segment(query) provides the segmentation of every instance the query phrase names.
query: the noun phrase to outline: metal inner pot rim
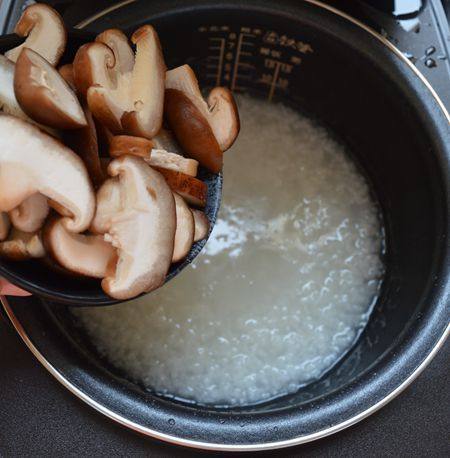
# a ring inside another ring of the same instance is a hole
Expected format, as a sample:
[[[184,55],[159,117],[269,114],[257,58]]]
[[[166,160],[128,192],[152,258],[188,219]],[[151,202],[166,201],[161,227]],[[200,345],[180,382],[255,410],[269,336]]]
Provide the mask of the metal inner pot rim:
[[[44,356],[35,346],[16,317],[6,298],[2,296],[0,300],[8,318],[23,341],[37,359],[53,377],[76,396],[90,406],[112,420],[137,432],[171,444],[200,449],[220,451],[249,451],[268,450],[293,446],[316,440],[343,430],[355,424],[377,411],[397,396],[415,380],[428,365],[443,345],[450,333],[450,325],[449,323],[431,350],[407,378],[387,395],[369,408],[350,418],[333,426],[314,433],[286,440],[254,444],[242,444],[236,445],[204,442],[181,438],[142,426],[118,414],[99,403],[79,389],[60,373]],[[413,64],[404,56],[402,52],[384,37],[360,21],[333,7],[316,0],[302,0],[305,2],[326,10],[352,23],[369,34],[385,46],[406,64],[426,87],[439,106],[448,122],[450,123],[450,115],[434,89],[427,80]],[[106,14],[136,1],[137,0],[125,0],[80,23],[76,28],[83,28],[95,20]]]

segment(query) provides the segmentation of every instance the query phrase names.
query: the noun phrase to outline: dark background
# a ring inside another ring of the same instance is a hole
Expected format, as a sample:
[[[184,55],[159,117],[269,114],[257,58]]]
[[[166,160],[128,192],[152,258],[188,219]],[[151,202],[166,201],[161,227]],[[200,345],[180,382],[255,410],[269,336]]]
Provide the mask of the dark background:
[[[0,457],[60,457],[171,456],[214,455],[210,452],[192,451],[164,444],[135,434],[115,424],[81,402],[56,382],[38,363],[17,336],[5,318],[0,314]],[[423,374],[403,393],[380,411],[353,427],[317,442],[276,452],[261,453],[260,455],[294,456],[397,457],[450,457],[450,344],[447,343]],[[356,0],[328,1],[380,30],[403,51],[421,57],[429,46],[436,46],[437,54],[449,56],[450,34],[440,0],[429,0],[421,14],[422,22],[430,25],[419,33],[404,32],[393,18],[366,7]],[[75,24],[98,10],[116,2],[105,0],[55,0],[46,2],[56,6],[69,24]],[[446,104],[450,108],[450,67],[448,57],[438,62],[438,66],[430,69],[424,65],[424,59],[419,59],[415,64],[431,82]],[[24,2],[20,0],[0,0],[0,31],[10,31],[16,21]],[[450,13],[450,0],[443,0],[444,7]]]

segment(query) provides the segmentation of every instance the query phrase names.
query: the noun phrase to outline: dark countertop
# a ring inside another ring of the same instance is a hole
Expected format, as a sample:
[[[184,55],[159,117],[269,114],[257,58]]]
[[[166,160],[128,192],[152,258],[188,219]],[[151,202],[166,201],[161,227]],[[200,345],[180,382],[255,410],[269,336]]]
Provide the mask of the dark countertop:
[[[166,445],[135,434],[115,424],[84,404],[68,392],[41,367],[0,314],[0,457],[63,457],[170,456],[191,456],[203,453]],[[378,412],[355,426],[328,438],[309,444],[276,452],[277,456],[370,457],[446,457],[450,456],[450,342],[447,343],[423,374],[402,394]],[[427,39],[419,41],[419,36],[404,34],[386,26],[388,37],[392,32],[397,34],[393,41],[403,50],[421,55],[429,44]],[[426,69],[421,59],[417,64],[449,105],[450,99],[448,74]],[[73,14],[73,23],[80,19],[71,10],[69,5],[80,5],[81,1],[59,0],[49,3],[69,6],[65,16]],[[93,6],[95,2],[88,1],[81,9],[83,17],[90,14],[89,5]],[[449,45],[450,40],[448,34],[443,34],[441,46]],[[430,14],[430,7],[437,5],[438,0],[430,0],[425,14]],[[351,2],[331,1],[344,9]],[[14,4],[13,0],[0,0],[0,5]],[[274,452],[260,454],[273,456]],[[450,65],[448,60],[441,65]]]
[[[85,405],[66,390],[41,367],[5,320],[0,317],[0,456],[9,457],[89,457],[115,456],[140,457],[148,456],[155,457],[166,456],[177,457],[197,455],[201,452],[166,445],[140,436],[117,425]],[[450,345],[448,341],[430,365],[406,391],[378,412],[355,426],[320,441],[277,452],[277,456],[372,457],[450,457],[450,443],[449,439],[450,423]]]

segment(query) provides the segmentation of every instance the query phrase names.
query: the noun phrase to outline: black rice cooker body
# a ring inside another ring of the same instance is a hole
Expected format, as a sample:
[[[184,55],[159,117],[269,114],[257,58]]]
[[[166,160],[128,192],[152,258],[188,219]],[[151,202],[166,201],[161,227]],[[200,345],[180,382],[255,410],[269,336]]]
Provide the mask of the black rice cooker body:
[[[220,449],[285,446],[320,437],[352,424],[378,408],[400,391],[421,368],[441,343],[448,325],[449,305],[450,128],[448,119],[438,101],[410,65],[385,43],[349,20],[311,2],[229,1],[206,1],[186,2],[136,2],[100,19],[90,26],[94,31],[114,26],[131,32],[143,23],[152,23],[159,32],[168,67],[189,63],[197,73],[202,84],[211,85],[207,72],[209,45],[207,32],[213,26],[228,26],[231,32],[252,34],[260,29],[268,41],[270,37],[296,47],[301,64],[294,64],[287,85],[277,87],[271,96],[273,101],[282,100],[318,119],[346,144],[368,178],[380,207],[385,227],[386,244],[385,251],[386,277],[368,325],[352,349],[338,365],[321,379],[292,394],[256,406],[228,409],[196,405],[155,395],[129,380],[100,356],[75,324],[67,308],[39,300],[11,299],[6,308],[16,326],[27,335],[38,353],[55,369],[55,373],[72,391],[114,419],[136,430],[168,441],[194,446]],[[239,79],[239,90],[263,97],[269,96],[270,80],[262,81],[267,58],[278,60],[259,50],[248,77]],[[271,40],[260,47],[284,51]],[[298,52],[302,43],[313,51]],[[267,155],[277,151],[261,151],[261,161]]]

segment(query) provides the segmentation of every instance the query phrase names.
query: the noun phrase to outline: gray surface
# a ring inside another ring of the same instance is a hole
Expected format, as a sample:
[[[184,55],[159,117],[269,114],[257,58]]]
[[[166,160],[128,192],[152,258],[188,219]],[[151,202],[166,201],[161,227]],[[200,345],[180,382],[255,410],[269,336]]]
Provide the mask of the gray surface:
[[[0,316],[0,457],[46,457],[75,456],[79,457],[152,456],[187,456],[200,453],[162,444],[134,434],[109,421],[75,398],[57,383],[38,363]],[[347,430],[318,442],[278,452],[277,456],[370,457],[450,457],[450,341],[417,381],[396,399],[376,414]],[[447,52],[450,39],[448,28],[438,37],[432,37],[436,18],[436,9],[441,8],[437,0],[430,0],[426,13],[427,19],[421,33],[410,35],[399,32],[394,23],[387,21],[383,24],[388,35],[402,50],[410,52],[419,58],[417,65],[448,103],[450,99],[448,75],[444,70],[449,64],[448,59],[438,62],[438,68],[428,69],[423,65],[425,49],[432,44],[438,44],[436,55]],[[347,1],[337,2],[342,9],[351,3]],[[59,0],[58,4],[69,4],[70,0]],[[12,2],[0,0],[0,7]],[[87,5],[85,14],[90,13]]]
[[[43,369],[24,346],[6,321],[0,317],[0,457],[46,457],[75,456],[79,457],[152,456],[187,456],[200,453],[170,446],[137,435],[107,420],[70,394]],[[360,423],[338,434],[314,443],[277,452],[277,456],[370,457],[450,457],[450,364],[450,342],[445,346],[418,380],[397,398],[377,413]],[[268,452],[260,456],[270,456]]]

